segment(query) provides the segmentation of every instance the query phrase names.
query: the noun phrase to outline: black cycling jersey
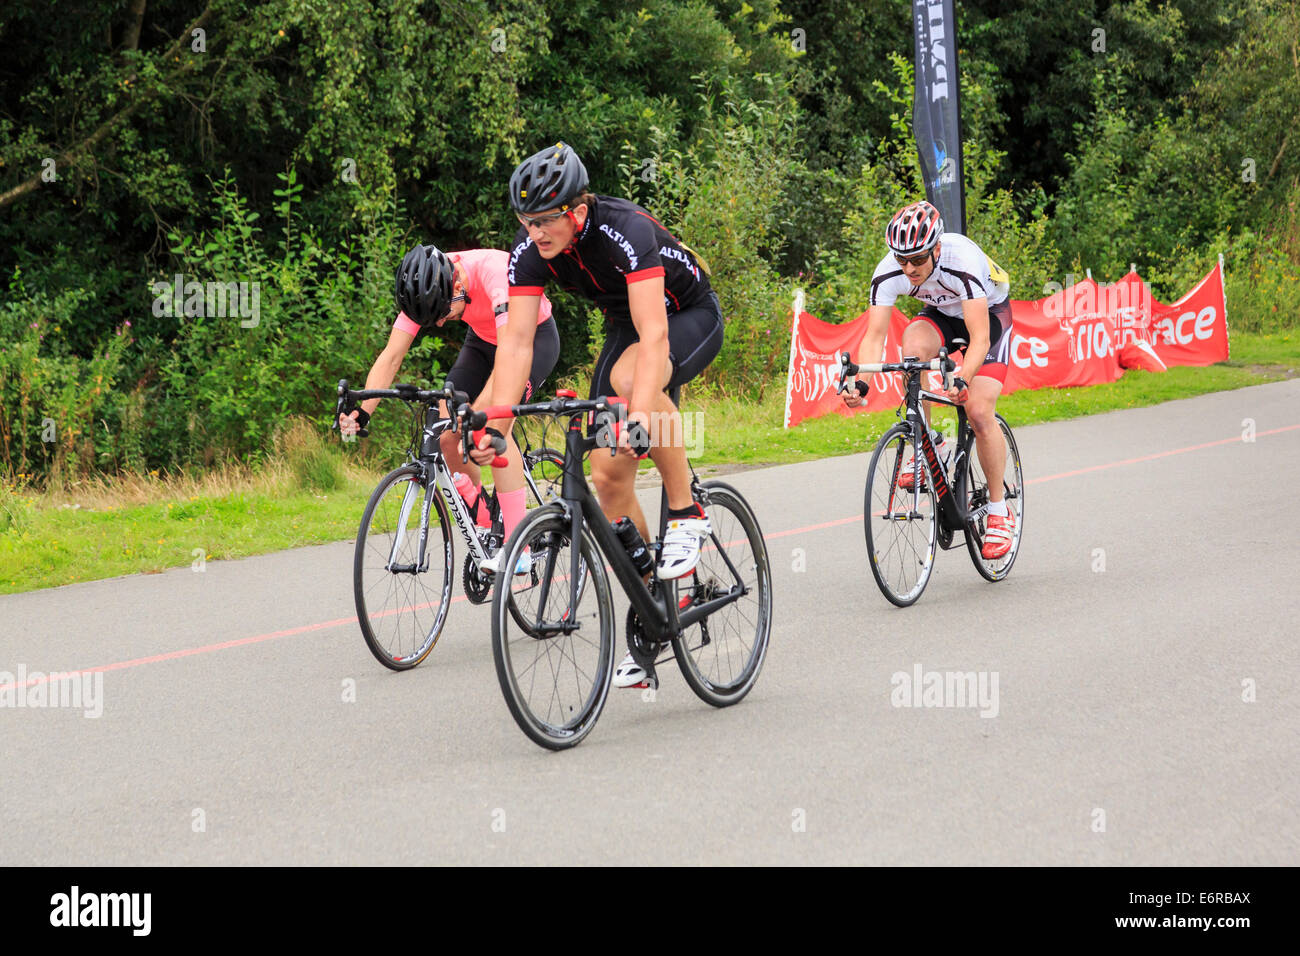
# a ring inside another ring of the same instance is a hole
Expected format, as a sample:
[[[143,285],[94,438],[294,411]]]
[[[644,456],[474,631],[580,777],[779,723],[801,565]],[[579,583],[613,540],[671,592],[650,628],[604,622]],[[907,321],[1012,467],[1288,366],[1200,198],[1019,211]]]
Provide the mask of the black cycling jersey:
[[[589,206],[587,217],[574,242],[563,253],[549,260],[542,257],[523,226],[516,235],[507,270],[510,295],[541,295],[547,283],[554,282],[593,301],[610,322],[631,324],[627,288],[633,282],[664,276],[666,310],[669,316],[701,304],[711,291],[711,284],[692,254],[641,206],[627,200],[599,195]]]

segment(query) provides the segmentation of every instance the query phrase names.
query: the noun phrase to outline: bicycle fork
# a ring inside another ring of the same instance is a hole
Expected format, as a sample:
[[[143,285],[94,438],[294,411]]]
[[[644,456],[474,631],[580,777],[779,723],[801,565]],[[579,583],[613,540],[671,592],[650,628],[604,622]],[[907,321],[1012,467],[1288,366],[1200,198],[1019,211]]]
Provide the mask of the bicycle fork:
[[[398,558],[404,548],[409,518],[420,489],[413,477],[405,490],[391,549],[385,570],[395,573],[427,572],[428,517],[432,502],[432,496],[437,493],[435,483],[426,483],[424,496],[421,507],[421,515],[416,560],[411,563],[398,563]]]

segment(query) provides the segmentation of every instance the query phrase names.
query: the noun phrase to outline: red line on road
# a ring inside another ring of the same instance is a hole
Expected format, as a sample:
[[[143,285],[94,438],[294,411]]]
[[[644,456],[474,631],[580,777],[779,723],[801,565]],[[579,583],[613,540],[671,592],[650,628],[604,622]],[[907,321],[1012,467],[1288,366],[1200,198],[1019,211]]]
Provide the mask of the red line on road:
[[[126,661],[32,678],[20,685],[13,683],[0,685],[0,691],[10,690],[18,686],[30,686],[56,678],[123,669],[263,642],[268,640],[358,623],[354,616],[199,647],[174,651]],[[1229,438],[1083,468],[1028,480],[1025,484],[1037,484],[1220,446],[1244,442],[1243,436]],[[767,540],[815,531],[862,521],[863,514],[853,516],[763,535]],[[1275,435],[1300,429],[1300,423],[1258,432],[1255,437]],[[464,595],[452,598],[453,603],[465,600]]]
[[[358,623],[357,616],[337,619],[194,648],[185,649],[109,664],[69,671],[53,672],[37,677],[30,678],[21,684],[14,682],[0,685],[0,692],[45,683],[58,679],[123,669],[263,642],[268,640]],[[384,611],[375,617],[387,617],[400,611]],[[452,603],[466,600],[463,594],[452,598]],[[432,606],[428,602],[413,609]]]
[[[1034,479],[1027,480],[1025,484],[1035,484],[1067,477],[1071,477],[1116,467],[1144,462],[1218,446],[1244,442],[1244,437],[1237,437],[1224,439],[1123,460],[1106,464],[1092,466]],[[1256,437],[1272,435],[1299,429],[1300,424],[1255,433]]]

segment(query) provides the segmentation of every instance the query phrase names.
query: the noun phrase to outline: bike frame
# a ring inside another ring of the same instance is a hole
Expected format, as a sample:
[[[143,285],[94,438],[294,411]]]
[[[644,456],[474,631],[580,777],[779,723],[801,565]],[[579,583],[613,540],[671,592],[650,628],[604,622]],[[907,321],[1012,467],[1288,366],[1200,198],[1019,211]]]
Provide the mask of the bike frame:
[[[966,461],[972,441],[968,444],[964,439],[969,434],[973,436],[964,406],[951,400],[946,395],[930,392],[920,386],[920,372],[907,373],[906,412],[905,418],[912,429],[915,446],[921,449],[938,500],[941,528],[950,534],[962,529],[978,546],[983,544],[978,523],[988,514],[988,502],[969,512],[966,507]],[[956,476],[955,483],[949,480],[949,473],[938,455],[921,411],[921,400],[956,408],[958,423],[956,444],[951,473]],[[950,547],[949,543],[941,542],[944,548]],[[914,488],[913,495],[919,495],[919,490]]]
[[[580,540],[585,522],[593,540],[622,586],[647,635],[662,643],[748,593],[746,586],[735,584],[724,594],[679,611],[675,597],[675,588],[661,588],[659,595],[652,595],[587,483],[581,464],[586,453],[598,448],[598,439],[585,437],[582,423],[585,412],[571,416],[566,433],[566,448],[561,497],[566,518],[570,523],[571,565],[569,577],[570,607],[577,607],[580,578]],[[553,624],[540,624],[539,633],[550,631],[567,633],[577,627],[575,622]],[[721,546],[718,551],[737,582],[742,578]],[[544,578],[539,607],[545,608],[551,577],[548,573]],[[692,490],[698,494],[707,492],[694,480]]]
[[[429,422],[438,413],[431,407],[426,413],[426,425],[424,429],[422,453],[414,462],[420,466],[424,493],[421,509],[416,566],[421,573],[427,571],[428,559],[427,550],[430,512],[434,494],[441,494],[452,512],[467,549],[477,562],[486,561],[488,556],[475,530],[477,526],[462,496],[456,491],[451,473],[440,450],[439,439],[441,432],[454,425],[454,420],[437,418]],[[411,566],[397,565],[396,559],[404,543],[405,529],[419,492],[418,483],[410,482],[405,492],[399,516],[399,533],[395,535],[387,570],[393,571],[414,570]]]
[[[862,371],[885,372],[902,372],[905,376],[905,423],[911,428],[914,445],[923,457],[938,502],[940,527],[948,536],[961,529],[977,544],[983,543],[977,524],[987,513],[987,504],[969,513],[966,508],[966,435],[971,432],[964,406],[949,399],[946,395],[932,392],[921,387],[921,374],[926,368],[898,369],[889,365],[919,362],[916,358],[904,357],[903,363],[865,363],[860,365],[850,362],[849,353],[843,352],[841,360],[841,391],[848,375]],[[929,434],[921,404],[922,400],[955,408],[958,416],[957,447],[953,462],[953,473],[957,478],[954,486]],[[941,350],[938,359],[926,364],[934,371],[943,366],[945,389],[948,383],[952,365],[945,350]],[[920,482],[912,490],[912,516],[919,514]],[[893,485],[897,486],[897,473]],[[895,468],[901,465],[901,457]]]
[[[942,395],[931,392],[921,387],[919,373],[908,374],[905,419],[912,427],[915,446],[922,451],[930,478],[935,489],[943,522],[952,531],[965,528],[970,534],[980,516],[967,514],[965,507],[965,471],[963,467],[966,453],[961,440],[968,428],[967,417],[964,407]],[[923,400],[956,408],[958,420],[956,444],[957,448],[953,461],[953,472],[957,477],[955,488],[930,436],[920,404]]]
[[[479,564],[487,560],[489,555],[475,530],[477,526],[467,504],[455,488],[452,474],[441,451],[440,434],[458,423],[455,416],[441,417],[437,402],[448,401],[449,392],[439,393],[402,386],[389,389],[349,390],[345,379],[339,383],[339,398],[335,418],[345,406],[345,400],[360,401],[371,398],[394,398],[421,405],[424,410],[424,424],[421,432],[420,453],[409,452],[409,463],[417,465],[419,482],[410,482],[405,490],[399,514],[398,527],[385,569],[394,573],[426,572],[428,568],[429,515],[436,494],[441,494],[450,508],[470,556]],[[397,558],[405,541],[407,524],[423,484],[424,492],[421,508],[416,562],[409,564],[398,564]],[[525,461],[524,478],[535,499],[541,503],[541,495]],[[530,450],[525,442],[518,442],[522,456],[526,459]]]

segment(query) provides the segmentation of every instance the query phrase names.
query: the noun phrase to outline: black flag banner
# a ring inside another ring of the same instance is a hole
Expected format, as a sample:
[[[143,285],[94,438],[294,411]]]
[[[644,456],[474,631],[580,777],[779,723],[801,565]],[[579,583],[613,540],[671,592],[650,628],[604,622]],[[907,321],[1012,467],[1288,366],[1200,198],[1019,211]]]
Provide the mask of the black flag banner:
[[[915,79],[913,127],[924,176],[927,199],[940,210],[947,231],[966,232],[955,13],[953,0],[913,0],[915,56]]]

